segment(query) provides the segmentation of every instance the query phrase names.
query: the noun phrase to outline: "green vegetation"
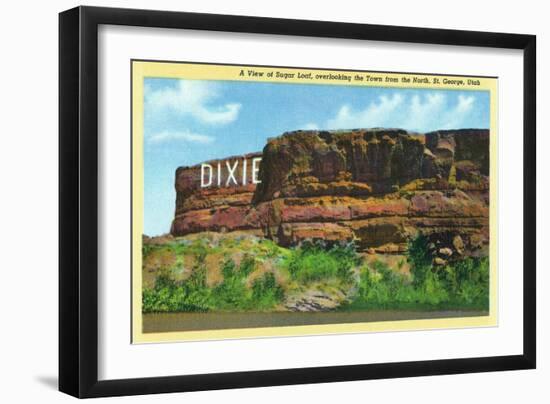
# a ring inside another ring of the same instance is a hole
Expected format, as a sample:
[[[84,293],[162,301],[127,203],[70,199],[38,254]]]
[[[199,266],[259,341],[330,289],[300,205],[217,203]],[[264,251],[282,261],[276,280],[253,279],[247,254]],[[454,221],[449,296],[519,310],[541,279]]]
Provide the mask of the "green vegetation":
[[[409,242],[408,255],[411,276],[407,276],[391,270],[386,264],[377,261],[371,266],[363,266],[360,272],[359,291],[355,299],[342,309],[424,309],[468,309],[489,310],[489,261],[487,257],[479,258],[465,258],[444,266],[434,266],[427,246],[427,239],[421,235]]]
[[[342,309],[423,309],[472,309],[487,310],[489,306],[489,270],[488,259],[467,258],[455,264],[437,268],[430,267],[421,283],[410,280],[407,276],[394,272],[381,262],[377,262],[373,268],[366,266],[361,269],[358,296]]]
[[[411,265],[411,273],[414,286],[418,287],[424,284],[428,274],[432,269],[432,258],[428,248],[428,241],[426,237],[421,234],[409,243],[408,254],[408,260]]]
[[[352,282],[353,269],[360,264],[361,260],[357,254],[352,243],[341,245],[337,244],[329,248],[320,243],[310,243],[308,242],[293,250],[291,255],[287,259],[285,263],[293,279],[303,283],[323,280],[329,278],[338,278],[345,282]]]
[[[298,298],[309,295],[340,296],[334,306],[338,310],[400,309],[423,310],[459,309],[468,310],[487,310],[489,306],[489,258],[465,258],[437,266],[433,265],[427,238],[420,236],[410,241],[406,258],[391,266],[387,262],[377,259],[369,261],[357,252],[353,243],[343,244],[306,243],[291,249],[284,248],[269,240],[251,237],[237,237],[233,236],[174,241],[158,245],[145,245],[143,249],[144,275],[151,274],[144,282],[142,301],[143,312],[263,311],[287,310],[285,304],[291,297]]]
[[[263,310],[271,308],[280,302],[284,296],[283,290],[277,283],[273,273],[266,273],[252,282],[251,287],[246,286],[247,277],[254,271],[256,263],[253,257],[245,256],[238,267],[233,260],[229,259],[223,262],[222,269],[223,281],[214,287],[207,287],[206,276],[205,254],[199,254],[191,275],[184,281],[177,281],[164,274],[157,277],[153,288],[144,288],[143,293],[143,312],[173,312],[184,311],[191,312],[217,310],[237,311],[242,310]]]

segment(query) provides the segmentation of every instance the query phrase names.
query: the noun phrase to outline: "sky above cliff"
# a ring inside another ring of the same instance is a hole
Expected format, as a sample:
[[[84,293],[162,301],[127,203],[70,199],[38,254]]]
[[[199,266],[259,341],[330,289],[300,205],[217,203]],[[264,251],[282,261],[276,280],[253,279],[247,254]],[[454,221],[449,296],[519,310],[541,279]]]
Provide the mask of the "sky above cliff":
[[[486,128],[490,127],[489,93],[484,91],[397,89],[355,86],[282,84],[227,81],[202,81],[147,78],[144,83],[144,203],[144,233],[150,235],[159,235],[169,231],[175,205],[174,176],[177,167],[194,165],[203,161],[262,150],[268,138],[299,129],[345,129],[382,127],[401,128],[411,131],[426,132],[439,129]]]

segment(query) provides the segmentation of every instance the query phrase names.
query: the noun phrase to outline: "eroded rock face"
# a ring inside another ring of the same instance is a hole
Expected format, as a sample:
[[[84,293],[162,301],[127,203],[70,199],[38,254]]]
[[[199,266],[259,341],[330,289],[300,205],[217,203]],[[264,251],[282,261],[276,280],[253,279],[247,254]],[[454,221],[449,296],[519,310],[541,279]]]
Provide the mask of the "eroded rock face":
[[[249,181],[236,183],[222,174],[219,184],[214,178],[210,187],[201,187],[201,166],[179,168],[176,173],[176,215],[170,232],[175,236],[206,231],[260,230],[266,237],[273,238],[283,245],[294,245],[306,240],[354,240],[362,251],[393,253],[404,251],[410,238],[421,232],[454,254],[475,254],[487,248],[489,235],[489,131],[475,129],[438,131],[425,134],[412,134],[400,129],[362,129],[347,131],[300,131],[287,133],[269,140],[262,153],[243,156],[247,163],[237,167]],[[214,167],[233,163],[242,156],[207,163]],[[261,159],[257,174],[258,184],[252,182],[253,159]]]
[[[176,170],[175,186],[176,192],[176,201],[175,218],[172,224],[171,235],[181,235],[209,230],[220,231],[259,227],[258,221],[254,219],[255,214],[251,210],[251,203],[256,187],[254,180],[254,160],[261,158],[262,153],[254,153],[243,156],[237,156],[219,160],[210,161],[191,167],[181,167]]]

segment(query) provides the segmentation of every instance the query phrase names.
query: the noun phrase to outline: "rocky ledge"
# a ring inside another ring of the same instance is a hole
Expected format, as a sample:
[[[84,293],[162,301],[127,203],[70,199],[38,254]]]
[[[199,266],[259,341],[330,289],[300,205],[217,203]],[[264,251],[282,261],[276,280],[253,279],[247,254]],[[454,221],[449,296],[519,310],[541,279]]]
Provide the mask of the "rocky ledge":
[[[355,241],[360,251],[383,253],[400,253],[406,249],[408,240],[419,233],[426,235],[442,261],[451,256],[486,254],[489,237],[489,131],[477,129],[445,130],[422,134],[396,129],[359,129],[336,131],[302,131],[290,132],[269,140],[262,153],[207,162],[201,165],[179,168],[176,172],[176,211],[171,230],[172,235],[177,237],[207,231],[244,231],[270,238],[285,246],[295,245],[305,240]]]

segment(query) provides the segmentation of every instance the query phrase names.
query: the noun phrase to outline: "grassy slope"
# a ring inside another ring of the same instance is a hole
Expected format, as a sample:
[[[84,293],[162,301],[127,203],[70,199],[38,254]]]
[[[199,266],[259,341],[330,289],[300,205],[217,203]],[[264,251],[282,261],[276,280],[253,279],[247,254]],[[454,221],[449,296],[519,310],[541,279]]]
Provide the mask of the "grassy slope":
[[[392,309],[438,310],[443,309],[488,309],[489,268],[487,259],[465,259],[444,267],[433,267],[422,238],[415,239],[410,245],[408,257],[390,268],[382,259],[366,259],[356,253],[353,245],[327,246],[308,244],[292,249],[283,248],[269,240],[247,235],[202,234],[199,238],[171,240],[159,245],[145,244],[143,251],[143,273],[144,279],[143,312],[219,311],[349,310]],[[403,265],[410,267],[410,274],[402,270]]]

